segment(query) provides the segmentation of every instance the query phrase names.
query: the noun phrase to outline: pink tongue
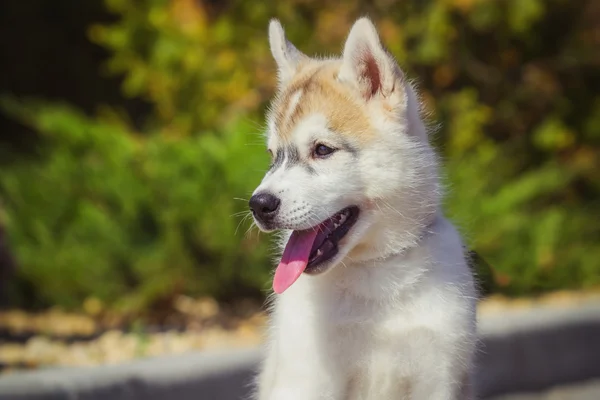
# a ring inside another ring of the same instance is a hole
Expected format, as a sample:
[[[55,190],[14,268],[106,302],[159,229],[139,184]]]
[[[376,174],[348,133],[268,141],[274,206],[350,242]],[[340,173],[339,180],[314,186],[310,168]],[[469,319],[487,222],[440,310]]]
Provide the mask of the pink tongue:
[[[276,293],[281,294],[291,286],[300,276],[307,266],[312,246],[317,234],[317,230],[311,230],[307,231],[294,231],[290,237],[283,253],[282,259],[275,272],[273,284],[273,288]]]

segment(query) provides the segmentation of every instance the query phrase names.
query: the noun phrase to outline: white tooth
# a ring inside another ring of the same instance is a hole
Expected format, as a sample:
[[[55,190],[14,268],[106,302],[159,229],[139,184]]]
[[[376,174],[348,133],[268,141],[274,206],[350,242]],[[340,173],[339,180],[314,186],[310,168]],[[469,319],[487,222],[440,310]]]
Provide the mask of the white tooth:
[[[316,255],[317,257],[322,255],[323,253],[324,252],[320,249],[318,249]]]

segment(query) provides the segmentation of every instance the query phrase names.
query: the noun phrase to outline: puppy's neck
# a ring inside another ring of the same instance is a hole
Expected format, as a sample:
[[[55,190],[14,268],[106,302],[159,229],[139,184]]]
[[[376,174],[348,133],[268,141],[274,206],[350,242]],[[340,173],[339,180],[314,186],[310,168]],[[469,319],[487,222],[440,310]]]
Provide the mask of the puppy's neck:
[[[353,266],[360,267],[371,264],[385,262],[390,259],[400,257],[411,249],[415,248],[421,245],[424,239],[433,232],[436,224],[439,224],[443,217],[440,211],[427,215],[419,220],[403,220],[401,221],[396,218],[382,219],[373,224],[370,228],[363,236],[367,239],[354,247],[342,262],[348,266]]]
[[[385,255],[367,260],[359,261],[346,260],[320,279],[315,280],[315,284],[329,290],[340,290],[366,300],[385,301],[386,299],[394,301],[400,297],[409,296],[412,291],[417,290],[426,273],[430,268],[430,263],[428,245],[444,223],[445,219],[441,213],[434,214],[429,223],[422,228],[417,238],[408,242],[407,246]]]

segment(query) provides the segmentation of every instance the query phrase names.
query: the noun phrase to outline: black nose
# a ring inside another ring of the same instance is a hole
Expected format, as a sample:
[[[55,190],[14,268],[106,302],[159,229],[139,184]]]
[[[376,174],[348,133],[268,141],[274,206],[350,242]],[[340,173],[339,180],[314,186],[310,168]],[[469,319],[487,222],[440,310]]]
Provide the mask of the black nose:
[[[272,194],[265,192],[253,195],[250,199],[249,205],[255,217],[263,221],[267,221],[271,219],[275,216],[280,204],[280,199]]]

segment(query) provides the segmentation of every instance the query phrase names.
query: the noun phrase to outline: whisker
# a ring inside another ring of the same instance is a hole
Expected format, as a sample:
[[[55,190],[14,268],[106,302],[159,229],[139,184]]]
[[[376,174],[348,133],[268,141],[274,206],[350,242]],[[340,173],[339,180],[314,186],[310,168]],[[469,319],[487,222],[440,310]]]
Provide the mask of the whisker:
[[[236,236],[239,229],[239,228],[247,219],[251,214],[249,211],[240,221],[236,227],[236,229],[234,233]]]
[[[237,212],[235,213],[230,215],[230,217],[236,217],[250,213],[252,212],[248,210],[246,210],[244,211]]]

